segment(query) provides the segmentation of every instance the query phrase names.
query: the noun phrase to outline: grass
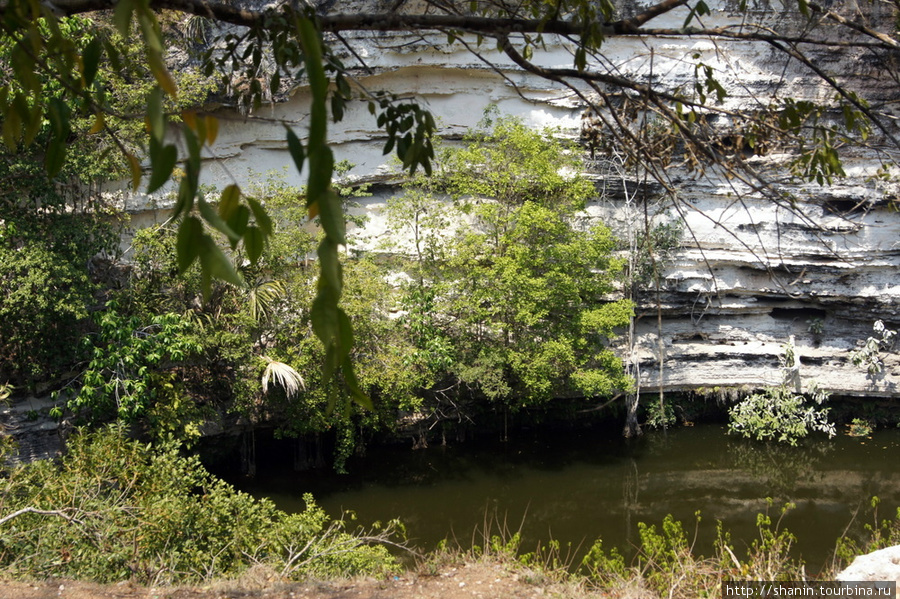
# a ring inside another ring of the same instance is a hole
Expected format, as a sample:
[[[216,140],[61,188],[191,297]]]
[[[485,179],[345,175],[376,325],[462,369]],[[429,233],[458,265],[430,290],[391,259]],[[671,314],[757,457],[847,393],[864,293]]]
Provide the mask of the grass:
[[[783,526],[783,518],[794,506],[790,504],[778,508],[770,500],[768,511],[757,515],[757,538],[752,541],[745,556],[739,556],[728,533],[719,524],[714,551],[706,557],[696,550],[696,527],[690,534],[683,524],[668,515],[659,525],[638,524],[639,541],[632,559],[627,562],[618,550],[605,548],[600,540],[595,543],[581,561],[577,561],[578,547],[562,547],[555,541],[539,545],[532,551],[523,551],[521,540],[522,524],[514,527],[500,514],[486,512],[483,524],[473,534],[470,549],[462,549],[457,541],[447,541],[423,558],[418,565],[419,575],[435,575],[454,565],[488,562],[501,565],[515,573],[520,581],[553,590],[558,596],[576,598],[598,597],[687,599],[721,596],[722,583],[726,581],[783,581],[830,580],[857,555],[900,543],[900,508],[893,519],[878,519],[876,515],[872,524],[866,525],[870,538],[862,544],[845,538],[836,540],[834,557],[829,567],[814,576],[809,575],[803,561],[792,554],[797,538]],[[877,507],[877,497],[872,506]]]

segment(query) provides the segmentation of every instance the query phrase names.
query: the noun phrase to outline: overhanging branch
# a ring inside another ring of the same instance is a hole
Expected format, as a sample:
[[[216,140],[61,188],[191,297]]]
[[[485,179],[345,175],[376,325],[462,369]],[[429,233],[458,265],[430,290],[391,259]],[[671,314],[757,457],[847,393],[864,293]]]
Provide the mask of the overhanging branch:
[[[390,32],[456,31],[492,36],[518,34],[549,34],[580,38],[585,30],[585,24],[579,21],[559,19],[528,19],[447,14],[352,13],[319,16],[318,23],[322,32],[336,33],[357,31]],[[860,47],[875,47],[897,49],[900,44],[890,36],[825,10],[814,3],[809,3],[810,8],[823,14],[834,22],[867,37],[869,41],[833,39],[833,35],[819,39],[809,36],[795,38],[779,34],[763,28],[754,29],[743,22],[737,31],[730,26],[712,28],[643,28],[648,22],[675,9],[688,4],[688,0],[662,0],[635,16],[601,25],[598,32],[604,37],[630,36],[675,37],[719,37],[736,40],[830,45]],[[240,9],[227,2],[202,0],[149,0],[151,8],[173,10],[209,18],[221,22],[244,27],[291,27],[288,22],[274,22],[265,11]],[[44,0],[56,14],[69,16],[114,8],[117,0]],[[0,0],[0,16],[10,2]]]
[[[405,14],[391,13],[361,14],[341,14],[320,16],[319,24],[323,32],[365,31],[395,32],[432,30],[439,31],[454,30],[487,34],[539,33],[578,36],[584,31],[584,23],[558,19],[529,19],[443,14]],[[252,27],[264,24],[266,17],[266,12],[240,9],[228,3],[202,0],[150,0],[150,8],[174,10],[240,26]],[[688,0],[663,0],[632,18],[609,23],[602,26],[600,33],[605,36],[637,34],[640,27],[654,18],[686,4]],[[45,0],[55,13],[66,16],[113,9],[117,0]],[[5,11],[8,2],[0,2],[0,15]]]

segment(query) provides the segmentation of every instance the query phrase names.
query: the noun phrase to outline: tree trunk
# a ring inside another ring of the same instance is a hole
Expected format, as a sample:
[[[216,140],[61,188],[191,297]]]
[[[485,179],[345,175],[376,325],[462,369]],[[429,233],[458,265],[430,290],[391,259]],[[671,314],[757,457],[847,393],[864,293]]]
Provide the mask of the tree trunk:
[[[629,394],[626,399],[627,414],[623,434],[625,438],[630,438],[640,436],[642,431],[637,418],[637,410],[639,402],[639,395],[635,393],[636,394]]]

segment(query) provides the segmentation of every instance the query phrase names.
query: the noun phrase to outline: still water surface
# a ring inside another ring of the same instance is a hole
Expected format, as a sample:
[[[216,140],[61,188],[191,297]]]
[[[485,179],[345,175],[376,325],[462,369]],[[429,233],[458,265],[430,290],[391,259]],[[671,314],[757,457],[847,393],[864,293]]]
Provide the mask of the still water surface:
[[[349,462],[350,474],[298,473],[261,466],[256,479],[238,483],[244,490],[273,499],[280,508],[291,511],[303,510],[302,493],[310,492],[332,516],[351,509],[362,524],[399,518],[405,523],[410,538],[424,550],[448,536],[464,546],[481,543],[485,520],[499,519],[514,531],[521,527],[526,551],[552,538],[584,551],[599,537],[606,549],[614,546],[630,555],[636,542],[638,521],[658,525],[668,513],[683,521],[693,536],[697,510],[703,518],[697,528],[700,553],[710,555],[716,520],[721,520],[739,550],[757,537],[756,514],[767,510],[767,498],[775,499],[774,516],[787,501],[797,504],[784,518],[784,525],[799,538],[796,548],[813,573],[830,561],[836,539],[845,531],[856,536],[873,517],[869,504],[872,495],[880,497],[879,518],[892,517],[900,503],[900,430],[876,432],[870,439],[841,436],[793,448],[747,442],[727,435],[722,425],[700,425],[666,432],[652,432],[635,441],[625,442],[614,429],[531,435],[520,433],[518,438],[505,443],[470,443],[416,450],[395,447],[368,451],[367,457]]]

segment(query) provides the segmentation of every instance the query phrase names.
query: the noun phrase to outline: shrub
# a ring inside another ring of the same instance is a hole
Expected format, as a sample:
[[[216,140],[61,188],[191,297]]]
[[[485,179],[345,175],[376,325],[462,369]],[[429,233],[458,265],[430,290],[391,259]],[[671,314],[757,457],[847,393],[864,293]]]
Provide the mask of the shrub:
[[[348,533],[342,520],[331,520],[308,494],[306,511],[291,515],[277,509],[271,501],[252,498],[209,474],[195,457],[182,457],[172,445],[158,449],[126,438],[121,428],[112,427],[91,433],[80,433],[71,440],[67,455],[57,464],[45,461],[17,468],[4,480],[0,511],[0,567],[11,577],[66,577],[104,582],[132,579],[142,583],[182,583],[236,576],[254,564],[265,564],[284,576],[371,574],[393,566],[393,559],[384,547],[369,543],[390,538],[392,526],[373,536]]]
[[[830,437],[835,436],[835,427],[828,419],[828,408],[819,407],[829,398],[827,393],[814,387],[808,395],[794,392],[785,385],[772,387],[748,397],[729,411],[730,420],[729,431],[743,436],[761,441],[772,440],[796,445],[799,440],[816,431],[825,433]]]

